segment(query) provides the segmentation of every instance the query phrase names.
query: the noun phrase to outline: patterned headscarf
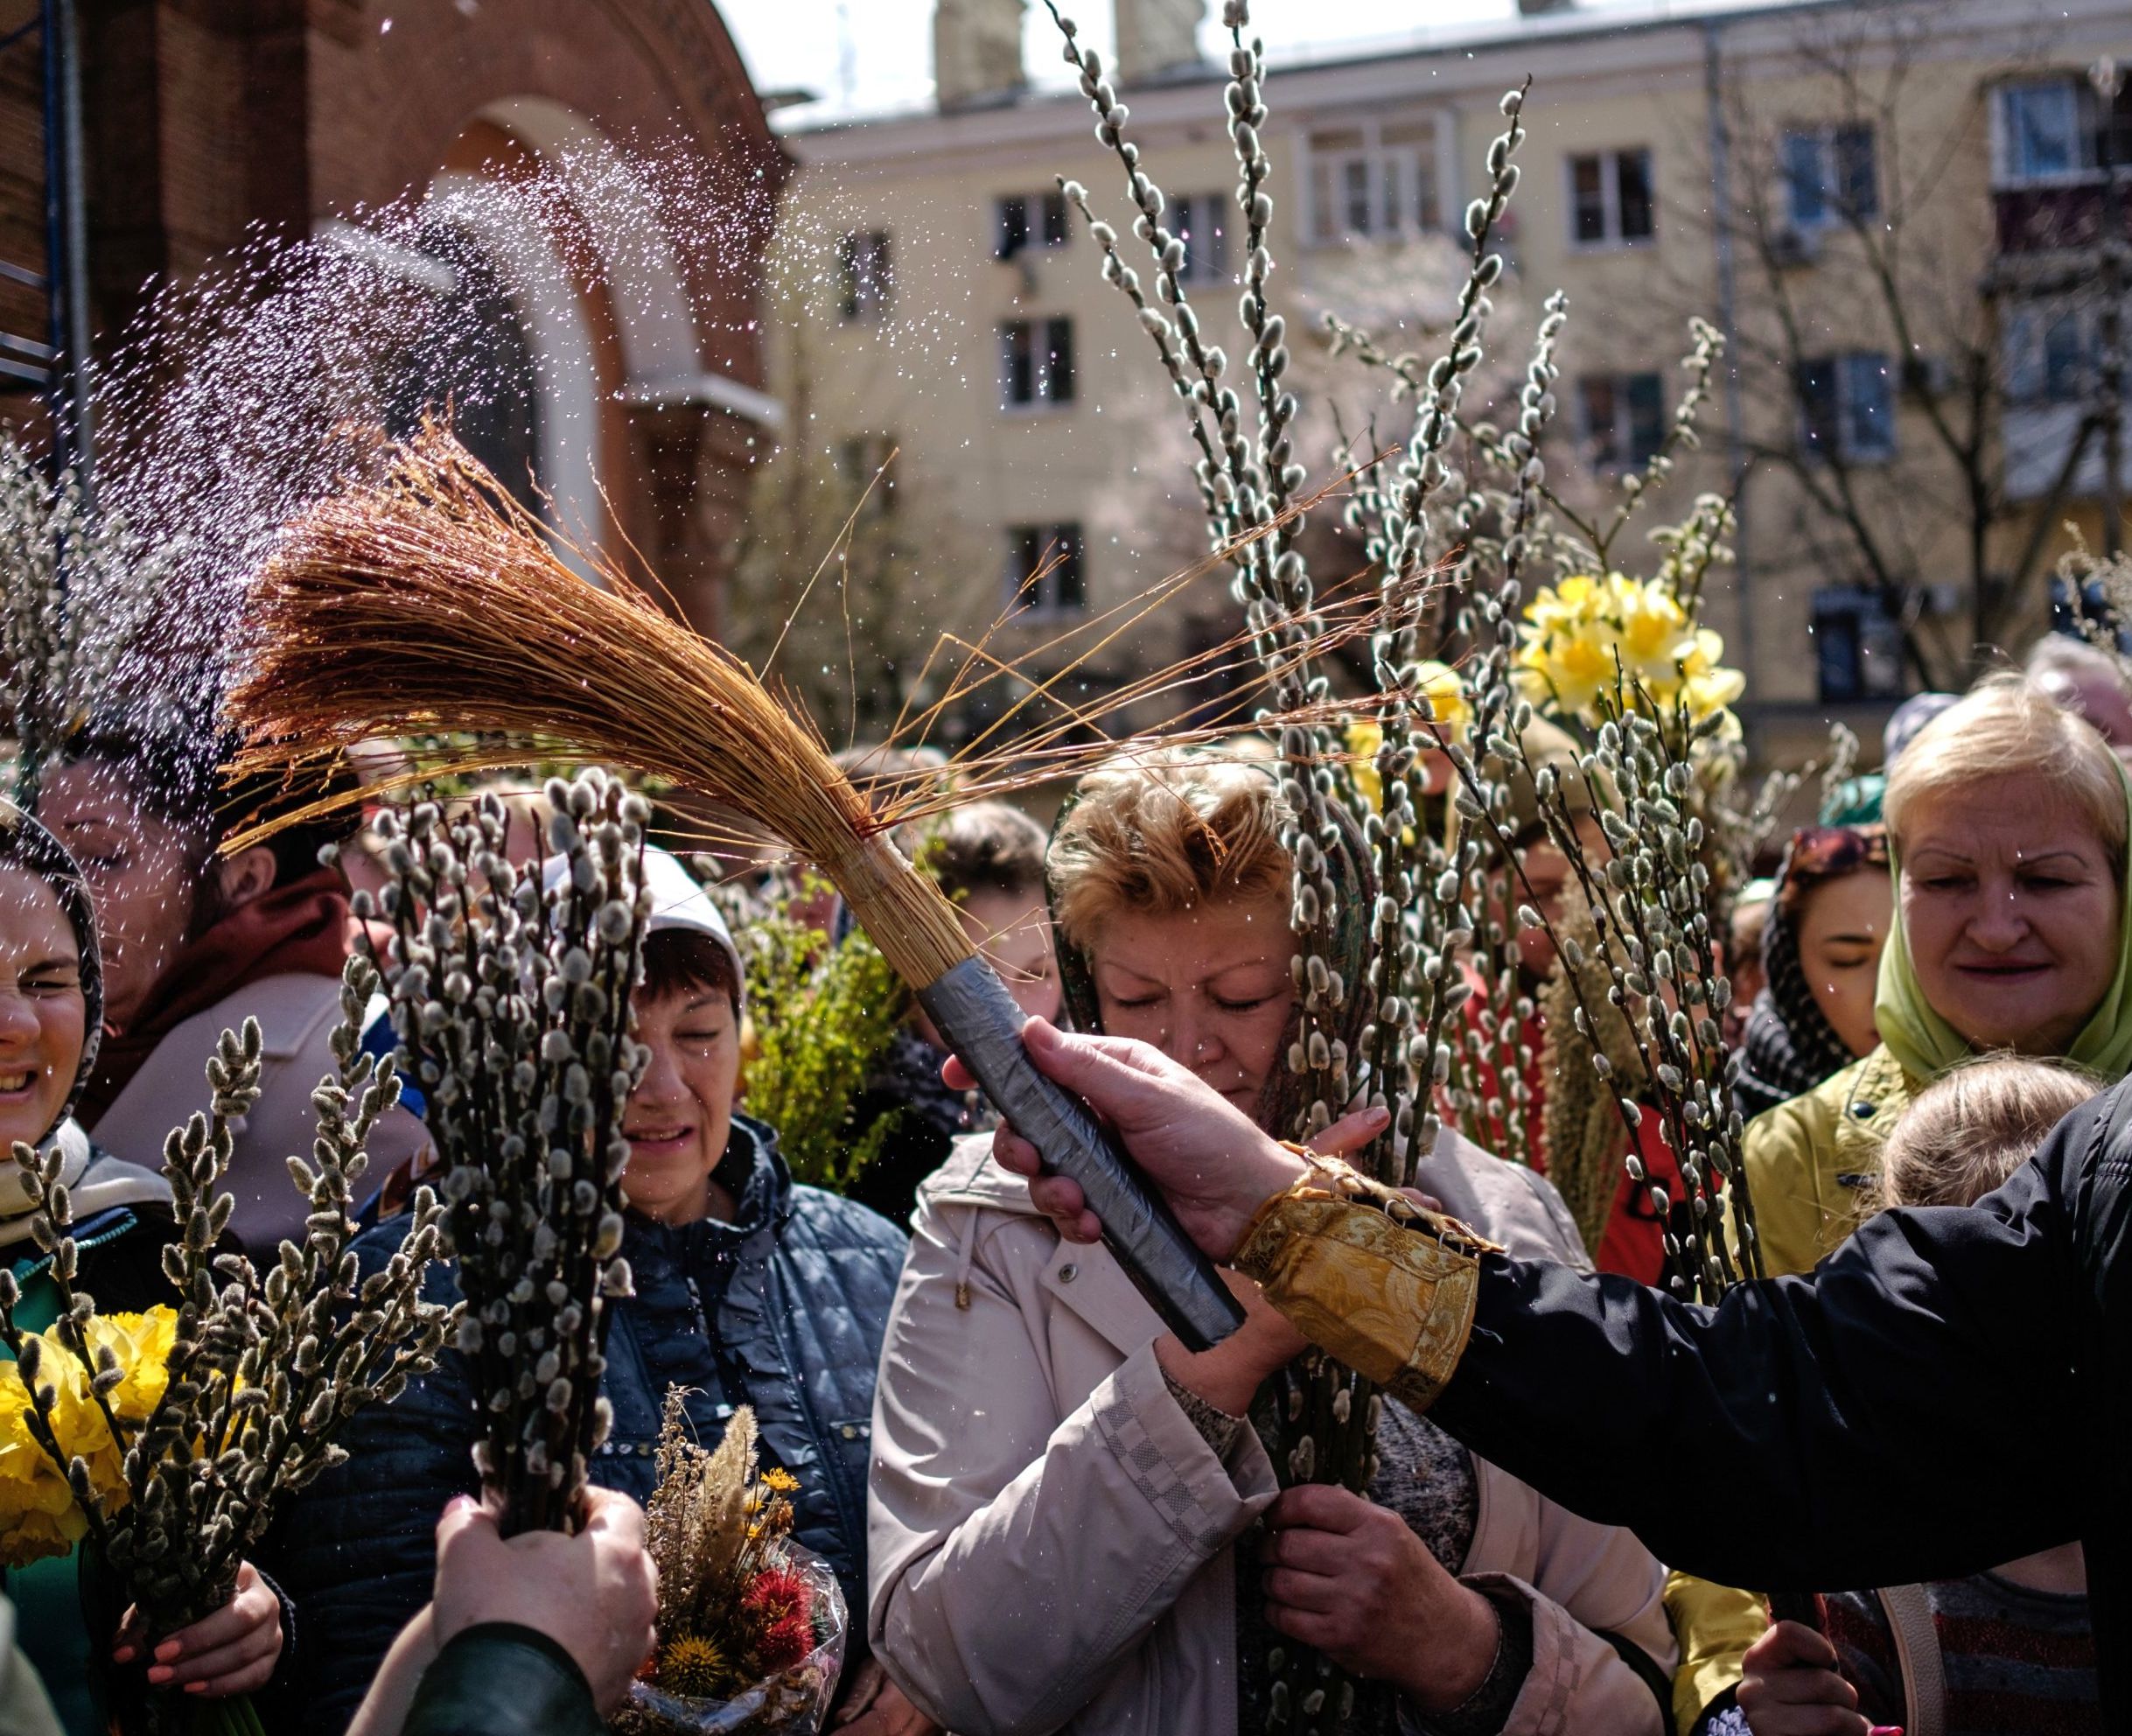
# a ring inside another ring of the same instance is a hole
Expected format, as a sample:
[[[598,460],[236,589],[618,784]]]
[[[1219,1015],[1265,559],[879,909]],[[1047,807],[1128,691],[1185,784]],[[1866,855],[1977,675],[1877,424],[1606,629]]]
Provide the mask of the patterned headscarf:
[[[1328,875],[1338,892],[1331,968],[1339,972],[1349,990],[1339,1026],[1327,1034],[1346,1043],[1350,1058],[1350,1082],[1360,1084],[1360,1037],[1374,1009],[1367,990],[1369,925],[1376,898],[1374,869],[1360,825],[1339,803],[1331,804],[1337,839],[1325,848]],[[1090,955],[1068,942],[1057,920],[1061,889],[1055,877],[1047,872],[1046,892],[1066,1013],[1074,1029],[1096,1033],[1103,1030]],[[1262,1127],[1283,1138],[1292,1135],[1304,1110],[1304,1076],[1292,1072],[1283,1058],[1268,1079],[1256,1118]],[[1298,999],[1281,1042],[1282,1057],[1300,1037],[1304,1010]],[[1078,788],[1062,806],[1052,831],[1052,843],[1081,796]],[[1269,783],[1269,799],[1286,812],[1275,766],[1262,767]],[[1336,1118],[1346,1106],[1332,1105]]]
[[[1763,933],[1763,957],[1766,983],[1750,1012],[1735,1093],[1740,1112],[1748,1118],[1805,1093],[1857,1059],[1833,1027],[1812,992],[1799,950],[1798,914],[1812,888],[1859,872],[1891,872],[1885,829],[1878,826],[1815,826],[1793,834],[1779,872]]]

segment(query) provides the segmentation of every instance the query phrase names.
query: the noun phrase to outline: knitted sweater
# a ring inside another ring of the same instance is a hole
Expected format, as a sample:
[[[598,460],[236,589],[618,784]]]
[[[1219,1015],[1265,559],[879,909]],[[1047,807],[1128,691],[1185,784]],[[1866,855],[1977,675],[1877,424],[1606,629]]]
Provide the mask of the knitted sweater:
[[[2103,1730],[2095,1681],[2095,1654],[2087,1595],[2037,1592],[1988,1572],[1965,1578],[1928,1583],[1925,1588],[1940,1645],[1947,1689],[1946,1736],[2081,1736]],[[1896,1647],[1878,1597],[1870,1590],[1828,1595],[1828,1634],[1839,1651],[1843,1675],[1858,1689],[1861,1712],[1877,1724],[1902,1726],[1907,1718]]]

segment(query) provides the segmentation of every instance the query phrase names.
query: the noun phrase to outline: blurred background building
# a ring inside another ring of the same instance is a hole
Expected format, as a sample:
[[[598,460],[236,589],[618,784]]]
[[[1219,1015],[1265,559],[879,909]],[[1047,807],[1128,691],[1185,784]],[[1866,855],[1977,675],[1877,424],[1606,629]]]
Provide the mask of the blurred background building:
[[[1276,299],[1295,333],[1332,310],[1374,330],[1390,349],[1424,348],[1464,274],[1453,245],[1506,88],[1534,80],[1493,346],[1514,364],[1548,293],[1565,290],[1572,311],[1553,475],[1576,501],[1605,503],[1659,442],[1679,395],[1691,314],[1725,331],[1731,358],[1669,517],[1700,487],[1738,493],[1741,556],[1709,612],[1749,678],[1744,720],[1764,758],[1804,758],[1837,717],[1870,738],[1903,692],[1967,682],[1981,644],[2017,650],[2052,620],[2051,570],[2073,523],[2098,547],[2117,536],[2117,493],[2132,485],[2113,318],[2122,312],[2132,102],[2108,62],[2132,60],[2132,18],[2119,0],[1842,0],[1603,7],[1524,0],[1515,18],[1436,32],[1411,47],[1276,67],[1269,82]],[[974,634],[1003,610],[1011,619],[995,648],[1011,658],[1192,560],[1203,546],[1181,424],[1164,374],[1057,182],[1080,179],[1133,254],[1123,181],[1078,94],[1031,87],[1021,0],[938,0],[935,102],[924,110],[816,123],[791,109],[783,136],[797,161],[778,247],[807,264],[777,271],[772,381],[805,435],[769,466],[751,531],[816,563],[870,482],[846,553],[851,593],[889,649],[860,684],[885,716],[919,686],[913,652],[937,626]],[[1190,250],[1186,276],[1212,339],[1239,355],[1232,157],[1195,0],[1115,0],[1116,83]],[[1218,577],[1203,602],[1106,646],[1082,673],[1098,684],[1192,649],[1234,621]],[[1381,405],[1378,385],[1297,339],[1298,388],[1321,431],[1332,405]],[[762,543],[756,595],[786,596],[800,578]]]

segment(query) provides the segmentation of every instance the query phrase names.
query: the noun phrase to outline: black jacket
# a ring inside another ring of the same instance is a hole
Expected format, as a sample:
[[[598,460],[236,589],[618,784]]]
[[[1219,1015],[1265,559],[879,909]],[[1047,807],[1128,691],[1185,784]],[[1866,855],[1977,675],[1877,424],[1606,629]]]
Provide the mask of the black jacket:
[[[1812,1275],[1740,1285],[1715,1310],[1689,1306],[1628,1280],[1487,1256],[1475,1325],[1465,1354],[1431,1415],[1471,1449],[1576,1512],[1634,1530],[1662,1560],[1722,1583],[1793,1590],[1950,1578],[2078,1538],[2085,1543],[2104,1711],[2109,1729],[2132,1732],[2132,1264],[2117,1274],[2132,1206],[2132,1082],[2099,1097],[2060,1123],[2031,1163],[1975,1208],[1891,1210],[1867,1222]]]
[[[614,1410],[613,1432],[591,1464],[593,1481],[645,1501],[654,1488],[661,1410],[669,1384],[689,1390],[690,1418],[703,1446],[715,1445],[734,1404],[751,1404],[760,1425],[765,1457],[798,1477],[796,1537],[834,1566],[854,1617],[849,1656],[863,1656],[866,1484],[875,1368],[907,1239],[871,1211],[792,1181],[768,1129],[737,1116],[719,1179],[740,1201],[737,1222],[664,1227],[632,1215],[624,1242],[637,1293],[613,1308],[604,1389]],[[449,1351],[436,1372],[389,1405],[360,1412],[345,1438],[351,1459],[309,1488],[268,1539],[267,1559],[310,1630],[333,1637],[309,1648],[290,1696],[307,1732],[339,1731],[346,1723],[398,1629],[429,1600],[434,1572],[434,1525],[451,1496],[477,1488],[471,1457],[477,1418],[462,1359]],[[388,1259],[406,1229],[395,1221],[367,1233],[355,1244],[367,1272]],[[429,1288],[438,1300],[456,1294],[449,1267],[431,1270]]]

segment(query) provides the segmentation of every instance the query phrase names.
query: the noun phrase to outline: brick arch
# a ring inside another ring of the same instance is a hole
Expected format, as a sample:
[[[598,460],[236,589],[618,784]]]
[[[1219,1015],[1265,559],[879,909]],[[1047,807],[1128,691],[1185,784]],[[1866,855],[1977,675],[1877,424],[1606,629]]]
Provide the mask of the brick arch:
[[[129,0],[83,10],[83,72],[89,162],[91,292],[101,343],[115,341],[157,283],[182,282],[256,235],[304,236],[369,208],[421,200],[437,177],[552,149],[559,130],[678,153],[725,185],[760,191],[730,214],[720,247],[697,246],[688,223],[649,200],[669,239],[654,272],[611,284],[597,267],[605,238],[597,228],[555,238],[557,269],[575,284],[598,410],[595,472],[619,533],[646,553],[693,619],[716,630],[721,547],[734,522],[765,414],[758,291],[774,198],[789,168],[712,0]],[[627,331],[633,309],[659,313],[637,343]],[[689,380],[667,385],[694,350]]]
[[[757,385],[763,376],[758,341],[747,331],[773,198],[788,169],[724,23],[707,0],[477,0],[469,10],[443,0],[339,0],[311,31],[308,74],[313,170],[308,215],[314,218],[387,203],[426,183],[475,122],[492,122],[536,155],[554,155],[566,142],[680,151],[736,184],[763,187],[759,208],[734,214],[737,229],[724,248],[675,248],[671,264],[697,339],[696,365]],[[654,217],[657,200],[647,199],[637,219]]]

